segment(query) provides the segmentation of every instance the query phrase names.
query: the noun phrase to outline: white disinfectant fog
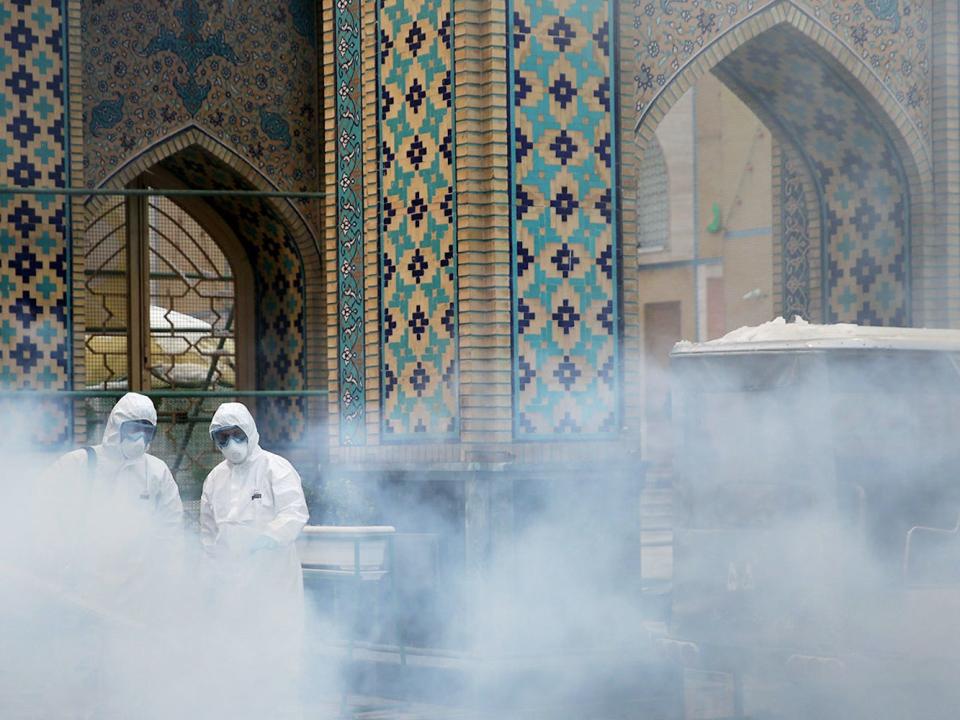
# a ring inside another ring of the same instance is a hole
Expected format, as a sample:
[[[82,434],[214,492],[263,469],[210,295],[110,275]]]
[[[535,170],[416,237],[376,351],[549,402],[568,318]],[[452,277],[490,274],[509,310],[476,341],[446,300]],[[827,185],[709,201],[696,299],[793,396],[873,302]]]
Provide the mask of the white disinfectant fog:
[[[30,432],[42,418],[20,405],[17,418],[2,439],[3,465],[0,488],[5,499],[0,532],[0,717],[7,718],[300,718],[304,632],[333,639],[315,617],[277,617],[277,593],[265,583],[261,588],[211,562],[194,531],[173,529],[139,493],[91,492],[91,478],[84,472],[50,472],[54,457],[28,453]],[[235,567],[270,563],[269,549],[252,554],[245,548]],[[314,684],[332,684],[335,668],[313,668]]]
[[[641,584],[640,458],[630,443],[593,443],[580,455],[560,445],[548,460],[475,462],[461,485],[439,469],[401,467],[366,473],[353,489],[365,513],[332,521],[395,526],[405,542],[443,540],[423,565],[406,564],[400,587],[407,638],[421,665],[402,673],[364,677],[362,663],[352,669],[350,681],[380,691],[387,676],[399,695],[450,700],[483,718],[813,717],[874,718],[952,717],[957,703],[960,550],[948,534],[913,532],[914,556],[904,554],[912,527],[954,528],[960,508],[960,375],[956,372],[959,340],[949,335],[869,335],[848,327],[821,334],[777,324],[765,336],[744,331],[713,347],[679,347],[666,382],[673,397],[675,535],[671,595],[654,612]],[[24,434],[4,433],[0,543],[0,718],[252,718],[296,716],[296,686],[304,667],[297,645],[262,625],[270,594],[237,594],[211,569],[195,535],[172,540],[125,502],[85,504],[82,477],[44,477],[51,460],[24,452],[36,416],[26,413],[11,424]],[[337,663],[313,658],[306,685],[338,703],[340,689]],[[328,646],[349,630],[309,616],[299,639],[308,650]],[[331,471],[325,478],[331,488],[341,479]]]
[[[956,441],[960,428],[960,332],[811,324],[778,320],[756,328],[743,328],[711,343],[681,344],[674,351],[672,370],[674,423],[677,433],[675,464],[675,545],[670,626],[672,649],[688,651],[679,663],[687,682],[687,700],[696,699],[690,689],[727,683],[729,705],[714,690],[712,702],[687,704],[708,715],[722,707],[746,717],[832,717],[855,718],[952,717],[958,699],[955,682],[946,680],[960,665],[954,619],[960,606],[959,547],[954,529],[960,508],[960,448]]]

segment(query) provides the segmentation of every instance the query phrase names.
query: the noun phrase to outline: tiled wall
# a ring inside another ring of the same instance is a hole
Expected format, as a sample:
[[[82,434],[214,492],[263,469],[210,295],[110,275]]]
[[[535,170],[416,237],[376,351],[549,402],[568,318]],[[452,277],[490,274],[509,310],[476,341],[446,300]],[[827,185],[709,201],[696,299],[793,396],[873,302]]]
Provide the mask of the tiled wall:
[[[76,208],[64,198],[9,194],[0,197],[0,389],[63,389],[71,387],[71,362],[69,305],[71,221]],[[77,31],[69,23],[75,22],[65,1],[17,0],[0,4],[0,184],[18,187],[65,187],[76,168],[79,137],[71,128],[67,102],[68,35]],[[66,408],[52,405],[44,410],[43,441],[61,442],[69,436],[70,419]]]
[[[778,27],[755,38],[723,60],[714,70],[800,153],[816,186],[819,204],[807,211],[819,213],[823,221],[819,241],[823,249],[822,290],[824,316],[816,320],[899,326],[909,324],[909,250],[910,246],[909,199],[906,176],[897,149],[853,84],[840,70],[823,61],[815,45],[796,31]],[[786,255],[795,261],[784,264],[784,285],[792,290],[793,299],[810,295],[810,271],[797,261],[797,237],[783,237],[792,244]],[[796,217],[787,218],[795,226]]]
[[[512,230],[514,295],[514,435],[517,440],[553,439],[567,434],[591,438],[619,432],[620,342],[619,258],[616,165],[617,152],[614,24],[609,3],[530,2],[514,0],[509,6],[510,77],[512,81],[511,178],[514,213]]]
[[[379,181],[383,192],[380,204],[382,377],[382,442],[446,440],[459,438],[459,362],[458,353],[456,173],[454,112],[454,74],[452,50],[452,5],[450,0],[384,0],[380,6],[379,75],[380,134]]]
[[[337,44],[331,57],[358,59],[335,67],[348,93],[333,97],[331,123],[345,149],[331,157],[335,245],[333,316],[308,322],[314,258],[303,259],[309,245],[270,204],[218,208],[225,217],[246,229],[260,289],[261,385],[302,387],[310,364],[303,342],[321,342],[324,323],[336,329],[336,409],[355,408],[340,418],[338,442],[417,443],[481,438],[488,429],[498,441],[614,437],[623,423],[618,402],[630,285],[620,261],[616,156],[633,120],[652,121],[682,88],[670,82],[707,54],[725,73],[806,147],[806,175],[817,187],[819,208],[807,208],[807,234],[823,233],[826,318],[888,323],[909,322],[911,224],[916,220],[902,145],[890,139],[891,123],[930,143],[930,8],[924,3],[863,4],[847,0],[805,0],[796,4],[808,24],[857,60],[862,72],[783,35],[717,50],[751,19],[774,7],[763,0],[668,2],[581,6],[562,0],[538,3],[429,0],[384,3],[329,3],[339,20],[354,19],[356,43],[340,48],[351,28],[324,29]],[[197,127],[259,174],[265,187],[314,190],[320,180],[317,53],[321,48],[309,1],[188,0],[148,3],[99,0],[82,3],[14,0],[0,7],[0,169],[5,184],[36,185],[92,184],[119,177],[167,138]],[[69,205],[63,198],[0,197],[0,384],[66,387],[71,383]],[[66,28],[79,37],[82,21],[86,42],[73,70],[73,125],[66,111],[65,61],[82,43],[64,43]],[[193,159],[210,183],[237,180],[205,155]],[[790,308],[803,305],[803,273],[785,269]],[[618,115],[617,68],[636,98]],[[474,151],[456,130],[476,120],[486,129],[468,135],[485,149]],[[501,26],[507,35],[506,56],[486,50]],[[301,203],[300,215],[319,225],[318,203]],[[496,398],[482,417],[475,410],[485,388]],[[187,156],[167,164],[190,182]],[[621,25],[631,47],[612,36],[616,11]],[[785,183],[781,207],[800,208]],[[786,253],[784,267],[801,268],[800,255]],[[504,381],[497,364],[503,351],[511,367]],[[877,122],[877,101],[890,113],[890,123]],[[871,91],[868,98],[840,65]],[[65,437],[65,418],[50,434]]]
[[[491,59],[480,73],[468,62],[485,25],[460,29],[446,17],[464,11],[448,5],[379,6],[379,27],[365,15],[359,19],[360,64],[371,38],[376,44],[374,102],[369,95],[370,77],[351,78],[337,108],[338,130],[353,121],[340,113],[358,102],[363,116],[380,120],[336,139],[359,145],[376,144],[377,223],[379,283],[372,287],[356,262],[342,263],[358,221],[340,204],[339,287],[363,292],[363,318],[375,317],[382,343],[347,346],[343,314],[352,296],[339,296],[339,354],[357,365],[341,364],[338,409],[343,413],[345,371],[366,367],[363,408],[378,420],[356,436],[366,442],[461,440],[473,416],[501,442],[537,443],[567,436],[588,439],[623,437],[622,369],[632,367],[624,352],[635,352],[636,333],[622,324],[635,318],[635,289],[620,260],[618,182],[614,159],[631,132],[613,121],[653,123],[686,87],[667,87],[695,59],[719,68],[761,114],[778,122],[777,136],[802,138],[810,150],[783,166],[778,223],[791,231],[778,256],[781,298],[787,310],[867,323],[909,322],[911,211],[908,178],[917,166],[904,167],[902,146],[889,129],[910,125],[922,139],[929,131],[928,21],[924,7],[871,8],[844,2],[803,4],[805,15],[824,37],[833,33],[874,79],[868,81],[812,42],[777,30],[735,51],[749,33],[739,27],[766,9],[765,3],[638,3],[618,46],[612,34],[614,6],[584,8],[564,1],[531,4],[516,0],[510,3],[470,2],[470,12],[487,22],[506,22],[505,94],[508,158],[501,164],[497,145],[483,135],[488,183],[474,195],[473,149],[443,142],[454,117],[469,121],[488,112],[490,129],[502,120],[491,108],[501,99],[494,84],[482,98],[471,90],[488,80],[499,59]],[[502,436],[499,360],[504,297],[509,299],[511,369],[508,436]],[[472,237],[462,249],[456,239],[462,226],[472,233],[477,200],[491,207],[484,247]],[[490,393],[489,407],[479,416],[474,399],[474,359],[482,355],[490,371],[475,376]],[[497,225],[497,180],[506,176],[510,211],[508,227]],[[509,296],[500,293],[500,237],[509,240]],[[446,189],[455,183],[459,150],[470,164],[464,198]],[[365,201],[375,179],[339,165],[338,183],[361,182]],[[877,87],[884,87],[899,116],[877,121]],[[619,113],[616,68],[637,94]],[[458,389],[452,369],[458,344],[471,381]],[[456,62],[470,68],[472,85],[458,85]],[[462,38],[459,52],[446,46],[445,31]],[[469,313],[457,312],[460,292],[468,292]],[[358,240],[368,258],[375,239],[370,234]],[[635,208],[624,202],[622,221],[633,223]],[[490,310],[479,324],[471,309],[482,304]],[[458,321],[443,324],[444,303]],[[376,354],[380,373],[370,374],[371,353]],[[761,30],[787,18],[786,9]],[[485,266],[483,283],[471,273]],[[351,160],[350,150],[340,150],[340,161]],[[341,423],[339,443],[350,442]],[[788,106],[803,95],[804,108]],[[469,265],[457,267],[468,251]],[[421,292],[432,281],[436,291]]]

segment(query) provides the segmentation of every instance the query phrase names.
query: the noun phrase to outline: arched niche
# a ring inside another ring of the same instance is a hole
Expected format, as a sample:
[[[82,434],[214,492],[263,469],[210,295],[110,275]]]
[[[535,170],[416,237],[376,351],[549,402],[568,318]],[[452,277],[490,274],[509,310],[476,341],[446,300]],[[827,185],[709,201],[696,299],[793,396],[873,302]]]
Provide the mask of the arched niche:
[[[322,282],[320,253],[314,233],[299,207],[288,198],[268,196],[219,196],[190,198],[193,212],[224,232],[225,248],[235,260],[244,255],[253,279],[253,291],[245,301],[254,305],[252,334],[255,372],[247,383],[256,389],[297,391],[324,387],[326,379],[322,365],[324,343]],[[161,142],[124,164],[102,187],[127,187],[145,180],[165,187],[249,191],[277,191],[275,186],[246,161],[197,128],[189,128]],[[265,440],[280,443],[295,442],[326,413],[320,403],[294,397],[281,397],[261,404],[260,413],[266,427]],[[97,195],[87,201],[88,216],[94,217],[107,198]]]
[[[921,256],[929,227],[929,160],[921,135],[891,94],[870,72],[866,65],[832,36],[829,31],[791,3],[779,3],[758,12],[709,44],[693,61],[682,67],[637,120],[636,138],[641,155],[666,111],[704,73],[712,71],[754,111],[803,164],[804,175],[812,181],[815,191],[814,226],[819,233],[807,277],[783,277],[783,283],[806,283],[806,288],[822,293],[817,320],[859,322],[865,324],[907,325],[917,321],[911,309],[922,278],[916,256]]]

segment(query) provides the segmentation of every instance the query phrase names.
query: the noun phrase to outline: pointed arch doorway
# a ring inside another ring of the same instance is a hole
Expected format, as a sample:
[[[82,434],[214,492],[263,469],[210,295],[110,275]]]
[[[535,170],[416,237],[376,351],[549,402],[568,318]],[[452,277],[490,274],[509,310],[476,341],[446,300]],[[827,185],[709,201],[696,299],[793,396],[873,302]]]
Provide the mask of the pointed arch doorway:
[[[180,182],[161,168],[154,168],[130,184],[133,188],[158,192],[108,197],[91,209],[83,259],[83,287],[85,300],[84,365],[85,388],[92,390],[133,391],[165,391],[176,394],[157,401],[162,428],[153,449],[168,461],[186,500],[198,495],[204,475],[217,460],[204,428],[220,400],[197,397],[200,393],[252,389],[255,375],[254,304],[253,273],[243,248],[230,226],[200,197],[169,195],[164,191],[185,189]],[[86,422],[88,439],[96,440],[112,400],[88,403]]]
[[[84,287],[86,291],[85,386],[90,389],[117,390],[203,390],[242,389],[249,386],[252,372],[250,353],[252,329],[251,287],[253,278],[243,252],[228,226],[199,201],[158,195],[113,197],[92,219],[87,232]]]

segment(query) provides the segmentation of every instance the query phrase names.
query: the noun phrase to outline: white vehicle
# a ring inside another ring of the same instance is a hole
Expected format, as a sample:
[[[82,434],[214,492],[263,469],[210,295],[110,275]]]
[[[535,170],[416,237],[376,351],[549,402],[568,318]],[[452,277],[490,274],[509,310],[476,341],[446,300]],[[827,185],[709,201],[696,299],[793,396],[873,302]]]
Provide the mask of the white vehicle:
[[[676,450],[674,571],[670,638],[662,642],[665,653],[684,667],[686,718],[754,717],[953,718],[960,696],[955,679],[960,668],[960,337],[960,331],[787,323],[780,319],[758,327],[741,329],[713,342],[676,344],[671,360]]]

